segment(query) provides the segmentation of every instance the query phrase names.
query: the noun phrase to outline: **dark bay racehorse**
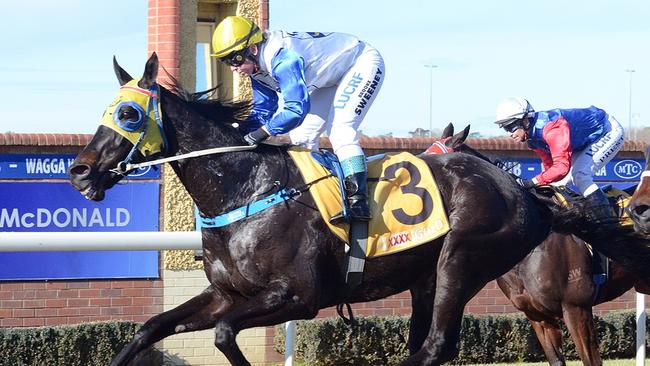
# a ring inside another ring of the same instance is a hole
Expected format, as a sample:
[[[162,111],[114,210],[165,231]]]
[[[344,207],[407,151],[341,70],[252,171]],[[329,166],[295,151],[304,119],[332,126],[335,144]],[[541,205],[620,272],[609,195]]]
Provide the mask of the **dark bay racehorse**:
[[[562,333],[559,322],[561,318],[566,325],[580,357],[585,365],[602,365],[593,317],[592,306],[618,298],[634,286],[638,292],[650,293],[650,289],[631,272],[618,262],[609,260],[609,273],[607,281],[601,285],[597,285],[593,279],[597,267],[594,262],[596,258],[583,241],[571,235],[552,232],[545,240],[512,269],[497,279],[497,284],[515,307],[524,313],[530,321],[550,365],[565,365],[565,360],[562,347]],[[469,126],[454,136],[451,123],[443,132],[440,140],[435,144],[444,144],[447,152],[460,152],[488,159],[464,143],[469,132]]]
[[[650,235],[650,144],[645,152],[646,162],[644,170],[641,175],[641,180],[628,205],[628,212],[630,216],[635,224],[635,229],[639,234]]]
[[[205,269],[210,285],[205,291],[176,308],[151,318],[110,364],[124,366],[140,352],[163,338],[178,333],[215,328],[215,346],[235,365],[249,365],[234,339],[242,329],[279,324],[288,320],[314,318],[320,309],[340,304],[371,301],[409,290],[412,296],[412,313],[408,343],[411,355],[400,365],[438,365],[456,356],[464,305],[487,283],[508,271],[547,236],[550,230],[549,207],[540,204],[520,188],[508,174],[486,161],[464,154],[423,157],[437,181],[452,229],[441,238],[407,251],[367,260],[362,283],[351,292],[347,290],[341,269],[344,261],[344,245],[327,227],[320,215],[310,194],[306,193],[227,226],[202,230]],[[213,217],[246,205],[275,191],[279,182],[282,187],[300,187],[305,183],[285,148],[261,144],[254,150],[178,160],[170,164],[203,215]],[[231,126],[233,122],[243,123],[249,106],[192,98],[173,87],[172,91],[157,85],[158,59],[154,53],[147,62],[143,76],[132,89],[150,95],[149,103],[160,102],[161,123],[167,142],[164,156],[173,156],[207,148],[245,145],[241,132]],[[103,124],[69,169],[71,183],[89,199],[100,201],[107,190],[124,177],[114,168],[132,152],[133,142]],[[129,129],[135,126],[143,113],[131,104],[120,104],[110,117]],[[114,61],[115,72],[122,87],[133,78]],[[138,151],[133,151],[133,163],[153,159]]]

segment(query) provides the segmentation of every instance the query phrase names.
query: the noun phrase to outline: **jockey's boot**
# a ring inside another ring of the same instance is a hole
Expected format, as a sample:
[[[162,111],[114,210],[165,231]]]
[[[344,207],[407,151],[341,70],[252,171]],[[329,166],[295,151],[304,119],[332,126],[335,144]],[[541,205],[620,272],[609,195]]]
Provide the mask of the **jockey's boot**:
[[[353,221],[370,221],[371,217],[371,213],[368,204],[367,179],[367,172],[363,172],[355,173],[345,177],[344,182],[345,196],[346,196],[344,201],[347,207],[349,219]],[[337,224],[344,222],[343,212],[339,212],[330,219],[330,223]]]
[[[348,212],[349,219],[353,221],[370,221],[371,217],[371,213],[368,204],[367,171],[365,160],[365,156],[355,156],[350,159],[342,160],[342,166],[345,173],[344,184],[345,197],[344,202]],[[344,221],[343,211],[330,218],[330,223],[337,224]]]
[[[346,197],[350,218],[357,221],[370,221],[371,217],[371,214],[368,203],[367,176],[367,172],[363,172],[355,173],[345,178],[345,189]]]
[[[586,196],[587,204],[587,209],[589,209],[589,214],[595,221],[602,222],[608,222],[612,223],[618,220],[618,217],[614,209],[611,205],[606,195],[601,189],[597,189],[592,193]]]

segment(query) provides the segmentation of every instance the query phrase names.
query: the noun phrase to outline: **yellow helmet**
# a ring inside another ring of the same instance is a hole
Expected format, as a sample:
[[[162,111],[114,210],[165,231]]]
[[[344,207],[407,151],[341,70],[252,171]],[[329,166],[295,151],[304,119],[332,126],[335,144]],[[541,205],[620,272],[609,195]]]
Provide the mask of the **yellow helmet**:
[[[253,44],[260,43],[263,39],[263,34],[259,27],[252,21],[240,16],[228,16],[217,25],[212,37],[212,46],[214,53],[210,54],[214,57],[222,58],[234,52],[242,50]]]

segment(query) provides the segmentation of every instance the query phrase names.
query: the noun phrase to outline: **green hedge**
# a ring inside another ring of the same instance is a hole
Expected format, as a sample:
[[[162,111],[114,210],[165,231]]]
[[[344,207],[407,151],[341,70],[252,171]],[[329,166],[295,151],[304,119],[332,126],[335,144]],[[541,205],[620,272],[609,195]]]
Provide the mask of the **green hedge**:
[[[394,364],[407,357],[408,317],[360,317],[356,327],[348,327],[338,317],[297,322],[295,348],[297,358],[310,365],[375,365]],[[541,348],[527,319],[518,313],[494,316],[481,316],[465,315],[462,322],[460,349],[458,356],[453,360],[453,364],[546,361]],[[634,358],[636,322],[634,311],[611,312],[601,317],[595,317],[603,359]],[[566,328],[563,324],[565,356],[569,359],[579,359]],[[281,354],[284,350],[284,328],[279,325],[276,329],[275,349]],[[650,333],[650,327],[646,326],[646,331]]]
[[[0,365],[23,366],[107,366],[112,359],[133,337],[136,331],[142,325],[133,322],[114,321],[110,322],[100,322],[66,326],[27,328],[0,328]],[[153,350],[140,357],[138,364],[154,364],[159,355]]]

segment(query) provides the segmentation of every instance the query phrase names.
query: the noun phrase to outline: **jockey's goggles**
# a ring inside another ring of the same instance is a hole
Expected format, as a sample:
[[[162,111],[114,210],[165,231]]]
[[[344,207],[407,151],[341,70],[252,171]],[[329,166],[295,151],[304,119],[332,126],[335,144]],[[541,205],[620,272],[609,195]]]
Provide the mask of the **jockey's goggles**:
[[[230,66],[234,67],[238,67],[244,64],[246,60],[250,56],[250,52],[248,48],[238,51],[233,52],[228,55],[219,59],[221,61]]]
[[[513,118],[513,119],[502,122],[498,122],[504,130],[509,133],[512,133],[518,129],[523,128],[524,128],[524,126],[523,119],[517,118]]]

